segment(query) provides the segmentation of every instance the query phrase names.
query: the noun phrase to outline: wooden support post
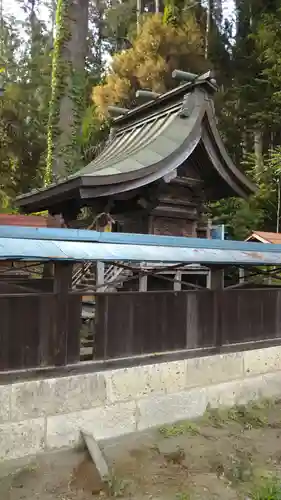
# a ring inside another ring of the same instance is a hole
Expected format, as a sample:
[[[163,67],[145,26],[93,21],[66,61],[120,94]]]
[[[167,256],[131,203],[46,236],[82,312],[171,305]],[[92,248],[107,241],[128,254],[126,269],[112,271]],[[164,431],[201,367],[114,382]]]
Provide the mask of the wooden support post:
[[[97,290],[98,292],[102,292],[106,289],[100,285],[104,285],[105,275],[105,266],[104,262],[100,261],[97,261],[96,264],[96,286],[98,287]]]
[[[207,276],[207,288],[211,290],[216,290],[223,289],[224,287],[224,270],[220,268],[211,268]]]
[[[54,328],[54,336],[51,348],[52,352],[53,360],[52,360],[55,365],[66,365],[68,360],[68,349],[69,307],[69,290],[71,289],[72,277],[72,264],[68,262],[56,262],[54,266],[54,293],[58,294],[56,295],[55,309],[56,313],[54,319],[55,323]]]
[[[146,292],[147,290],[147,286],[148,276],[146,275],[140,274],[139,277],[139,291],[142,292]]]
[[[60,228],[65,227],[63,218],[61,214],[52,214],[48,211],[47,222],[47,228]],[[43,278],[53,278],[54,272],[54,267],[52,262],[46,262],[43,266]]]
[[[181,284],[182,286],[181,281],[182,275],[181,271],[176,271],[175,276],[175,280],[177,281],[174,281],[174,291],[181,291]]]
[[[207,278],[207,288],[215,292],[213,297],[214,301],[214,309],[215,307],[214,320],[215,344],[217,348],[218,352],[220,352],[223,341],[223,334],[221,324],[221,310],[223,302],[222,301],[223,298],[222,293],[219,293],[220,289],[222,291],[224,287],[224,271],[222,268],[212,267],[209,271]]]
[[[239,268],[239,282],[240,284],[245,282],[245,269],[243,268]]]

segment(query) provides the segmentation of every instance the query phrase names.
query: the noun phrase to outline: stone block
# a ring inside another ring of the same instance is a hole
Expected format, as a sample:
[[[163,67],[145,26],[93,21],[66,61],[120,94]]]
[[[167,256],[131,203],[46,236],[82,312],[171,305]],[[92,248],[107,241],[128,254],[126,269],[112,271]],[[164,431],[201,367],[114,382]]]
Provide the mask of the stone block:
[[[263,397],[265,384],[262,376],[257,377],[215,385],[207,388],[207,394],[208,404],[212,407],[218,408],[219,407],[230,407],[239,404],[245,404]]]
[[[68,413],[100,406],[104,404],[106,399],[106,383],[104,374],[100,373],[90,373],[86,374],[59,378],[44,381],[44,383],[49,386],[52,396],[52,400],[47,413],[51,415],[63,413]]]
[[[219,384],[212,386],[207,387],[207,403],[213,408],[217,408],[221,406],[229,407],[235,405],[236,401],[236,391],[238,386],[242,383],[240,382],[230,382]]]
[[[210,356],[199,358],[188,359],[186,365],[186,387],[206,386],[232,380],[238,379],[243,377],[244,362],[243,353],[228,353],[230,354],[225,354]]]
[[[47,415],[72,412],[98,406],[104,403],[106,396],[105,380],[103,375],[98,373],[50,379],[13,384],[11,395],[11,420],[15,421]]]
[[[97,440],[106,439],[136,431],[136,404],[133,402],[127,402],[113,405],[90,409],[72,413],[47,417],[47,432],[46,441],[48,449],[58,449],[64,447],[71,447],[78,446],[82,443],[81,430],[88,431],[94,434]]]
[[[0,461],[12,459],[16,459],[41,452],[44,448],[44,443],[45,423],[43,418],[38,418],[16,423],[7,423],[0,425]]]
[[[275,347],[272,347],[247,351],[243,352],[244,358],[244,365],[245,375],[252,376],[265,373],[281,370],[281,349],[280,345]]]
[[[0,385],[0,424],[10,420],[10,401],[11,389],[11,385]]]
[[[176,362],[171,362],[148,365],[122,369],[115,370],[110,372],[106,372],[107,386],[107,396],[109,402],[123,401],[140,398],[146,395],[154,393],[178,392],[184,389],[185,385],[185,370],[186,360]]]
[[[201,416],[205,411],[207,403],[206,389],[202,388],[196,388],[188,391],[172,394],[168,394],[156,396],[152,395],[141,399],[137,402],[139,413],[138,412],[137,429],[139,430],[144,430],[151,427],[175,422],[176,421],[195,418]]]
[[[266,374],[262,376],[263,381],[262,388],[262,397],[267,398],[281,397],[281,372],[275,372],[277,373],[272,373]]]
[[[16,383],[11,386],[11,421],[20,421],[44,416],[46,409],[50,403],[51,393],[48,387],[43,381],[26,381],[28,382]]]

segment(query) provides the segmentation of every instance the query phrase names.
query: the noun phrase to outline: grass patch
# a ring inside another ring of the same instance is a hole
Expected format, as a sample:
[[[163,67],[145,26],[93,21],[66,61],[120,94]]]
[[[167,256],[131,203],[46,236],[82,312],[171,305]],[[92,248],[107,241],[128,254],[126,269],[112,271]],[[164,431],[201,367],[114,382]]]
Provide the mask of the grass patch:
[[[191,497],[189,493],[185,492],[181,492],[176,494],[175,500],[191,500]]]
[[[223,428],[227,421],[227,410],[216,408],[212,408],[209,406],[207,406],[206,410],[202,418],[202,421],[216,428]]]
[[[124,496],[129,485],[129,481],[123,480],[125,479],[119,478],[114,474],[109,478],[107,479],[106,484],[106,491],[109,497],[118,498],[122,497]]]
[[[230,422],[235,422],[242,426],[245,429],[260,428],[265,427],[269,425],[265,410],[268,408],[265,403],[261,402],[262,403],[252,403],[247,405],[237,405],[233,407],[228,409],[222,408],[213,408],[207,407],[206,411],[203,418],[210,425],[217,428],[222,428]]]
[[[280,479],[276,476],[269,476],[265,477],[262,477],[252,489],[249,493],[249,500],[281,500],[281,483]]]
[[[210,464],[210,470],[216,474],[218,478],[224,477],[232,486],[236,486],[242,483],[246,483],[253,480],[254,476],[254,467],[252,461],[252,457],[250,453],[247,453],[241,450],[236,450],[236,454],[231,454],[227,457],[220,455],[216,457]]]
[[[238,405],[232,408],[228,412],[228,419],[236,422],[246,429],[259,428],[268,426],[268,419],[264,411],[266,409],[262,406],[255,403],[247,406],[243,405]]]
[[[199,428],[197,424],[192,422],[185,421],[180,423],[171,425],[163,426],[158,429],[160,434],[165,438],[169,438],[183,435],[188,434],[194,435],[195,436],[200,434],[200,432]]]

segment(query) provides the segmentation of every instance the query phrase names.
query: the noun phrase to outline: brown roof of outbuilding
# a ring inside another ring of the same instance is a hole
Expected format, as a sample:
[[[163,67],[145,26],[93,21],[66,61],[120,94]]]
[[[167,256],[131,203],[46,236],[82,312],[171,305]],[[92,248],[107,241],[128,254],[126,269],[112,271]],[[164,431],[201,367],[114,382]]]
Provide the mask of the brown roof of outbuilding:
[[[42,216],[25,215],[15,214],[0,214],[0,225],[11,226],[35,227],[47,227],[47,218]]]
[[[260,231],[255,231],[245,240],[248,241],[258,241],[263,243],[280,244],[281,244],[281,233],[268,232]]]

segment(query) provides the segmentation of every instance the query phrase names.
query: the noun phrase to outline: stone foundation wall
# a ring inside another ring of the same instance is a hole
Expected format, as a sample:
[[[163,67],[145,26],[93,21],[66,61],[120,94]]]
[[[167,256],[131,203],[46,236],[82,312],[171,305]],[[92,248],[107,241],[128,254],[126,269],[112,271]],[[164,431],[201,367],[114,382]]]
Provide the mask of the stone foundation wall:
[[[0,460],[18,458],[48,450],[78,446],[81,441],[80,428],[89,428],[98,439],[105,439],[175,421],[197,417],[203,414],[208,404],[214,407],[234,405],[262,397],[269,397],[281,395],[281,347],[270,348],[177,361],[57,378],[23,382],[0,386]]]

